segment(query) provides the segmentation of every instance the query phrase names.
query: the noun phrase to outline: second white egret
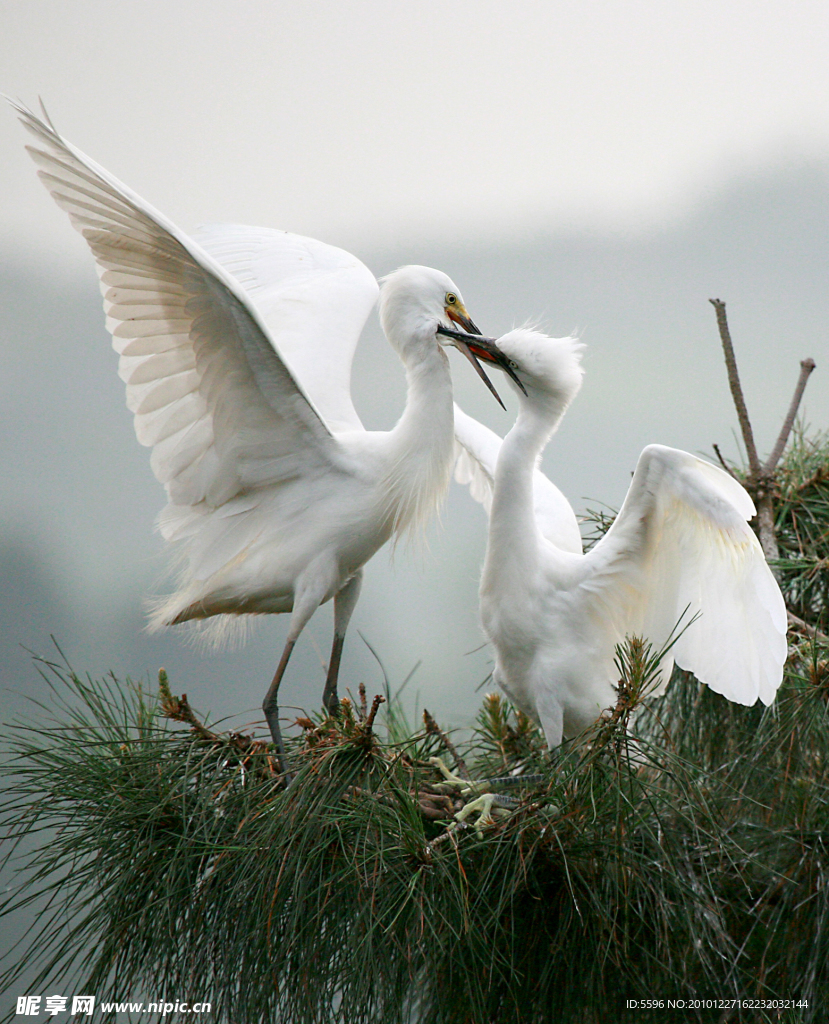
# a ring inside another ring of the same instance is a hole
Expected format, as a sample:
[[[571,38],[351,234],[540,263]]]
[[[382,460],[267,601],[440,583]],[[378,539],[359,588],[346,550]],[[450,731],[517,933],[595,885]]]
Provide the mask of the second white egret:
[[[582,383],[581,344],[572,338],[554,339],[530,330],[516,330],[497,340],[516,381],[520,407],[517,421],[504,440],[456,408],[456,436],[462,450],[455,474],[489,510],[489,536],[479,592],[483,628],[496,650],[494,678],[515,705],[541,724],[551,748],[587,729],[616,699],[615,646],[634,634],[651,642],[653,651],[662,651],[686,609],[691,622],[661,661],[661,687],[667,685],[674,662],[733,702],[771,704],[781,681],[786,654],[786,608],[781,594],[748,521],[756,512],[745,489],[721,469],[683,451],[652,444],[642,451],[626,499],[612,527],[592,549],[584,555],[576,517],[566,499],[536,467],[542,452]]]

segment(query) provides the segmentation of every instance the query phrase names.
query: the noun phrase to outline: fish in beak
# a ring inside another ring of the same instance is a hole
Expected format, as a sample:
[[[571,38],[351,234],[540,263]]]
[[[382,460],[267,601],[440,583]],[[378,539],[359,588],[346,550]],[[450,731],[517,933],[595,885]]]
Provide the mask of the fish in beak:
[[[509,376],[526,396],[526,391],[523,384],[517,376],[509,359],[498,347],[495,339],[482,336],[475,325],[464,311],[455,309],[446,312],[451,320],[460,324],[466,333],[441,325],[437,326],[437,333],[450,339],[451,343],[468,358],[502,407],[506,407],[485,372],[479,360],[498,366]]]

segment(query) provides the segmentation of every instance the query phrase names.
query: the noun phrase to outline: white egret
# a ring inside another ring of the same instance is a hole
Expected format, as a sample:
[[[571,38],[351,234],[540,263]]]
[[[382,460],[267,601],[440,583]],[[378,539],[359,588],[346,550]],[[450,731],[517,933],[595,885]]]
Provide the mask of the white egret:
[[[324,695],[327,711],[336,712],[338,671],[344,636],[359,593],[363,566],[391,536],[421,524],[439,503],[449,485],[454,454],[452,392],[448,361],[435,328],[454,322],[475,332],[457,288],[445,274],[425,267],[405,267],[388,276],[380,293],[380,322],[406,368],[408,391],[405,411],[391,432],[365,431],[349,396],[351,361],[361,330],[378,296],[378,283],[363,264],[345,251],[285,232],[239,226],[207,227],[194,240],[60,136],[49,122],[15,104],[22,121],[39,141],[30,151],[45,185],[88,243],[96,260],[106,315],[139,442],[153,448],[151,464],[169,499],[157,522],[164,539],[180,546],[184,566],[176,592],[157,603],[150,620],[153,628],[219,616],[290,612],[287,640],[263,706],[272,737],[285,757],[278,720],[277,692],[297,637],[318,607],[333,598],[335,630]],[[475,363],[462,341],[452,342]]]
[[[489,510],[488,543],[480,587],[481,623],[496,652],[494,678],[514,704],[541,724],[550,747],[580,733],[616,701],[615,646],[633,634],[650,640],[654,651],[662,650],[683,612],[698,614],[661,661],[661,687],[667,685],[674,661],[731,702],[771,704],[781,681],[786,652],[786,611],[782,596],[748,521],[756,512],[744,488],[722,470],[688,453],[654,444],[643,449],[625,501],[611,529],[584,555],[575,515],[564,497],[536,467],[542,452],[582,382],[581,344],[572,338],[552,339],[531,330],[516,330],[497,340],[498,348],[510,361],[520,405],[516,423],[504,440],[456,408],[456,436],[462,451],[455,474]]]

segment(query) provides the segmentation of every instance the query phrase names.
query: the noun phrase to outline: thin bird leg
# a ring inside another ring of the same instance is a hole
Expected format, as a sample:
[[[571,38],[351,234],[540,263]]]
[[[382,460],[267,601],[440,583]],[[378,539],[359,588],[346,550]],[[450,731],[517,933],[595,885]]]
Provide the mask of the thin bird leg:
[[[262,705],[263,711],[279,756],[281,770],[287,773],[287,764],[286,753],[279,723],[278,690],[292,651],[295,644],[295,639],[289,639],[285,644],[279,664]]]
[[[339,703],[337,686],[341,657],[346,631],[360,592],[362,581],[362,569],[358,571],[334,597],[334,636],[331,654],[323,696],[323,705],[329,716],[336,717],[339,713]]]
[[[337,689],[337,684],[342,651],[345,638],[335,630],[326,681],[323,693],[322,703],[327,714],[331,717],[339,717],[339,701]]]
[[[294,596],[294,604],[287,639],[276,671],[262,705],[262,709],[278,752],[282,771],[288,773],[288,768],[285,749],[279,723],[278,691],[295,643],[307,623],[320,604],[325,594],[326,585],[321,573],[312,572],[309,579],[299,581]]]

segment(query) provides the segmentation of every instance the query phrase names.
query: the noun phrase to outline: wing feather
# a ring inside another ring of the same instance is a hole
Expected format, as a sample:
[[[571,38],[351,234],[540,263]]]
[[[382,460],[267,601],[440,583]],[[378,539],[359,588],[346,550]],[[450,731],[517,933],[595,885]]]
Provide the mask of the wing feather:
[[[239,282],[266,324],[277,348],[333,431],[363,430],[351,398],[350,381],[353,355],[366,320],[377,299],[379,287],[372,273],[356,258],[340,248],[284,231],[238,225],[202,226],[195,234],[199,244]]]
[[[786,652],[786,606],[757,539],[747,522],[756,512],[747,492],[722,470],[685,452],[653,444],[643,450],[622,509],[610,530],[587,556],[591,574],[587,589],[592,598],[599,593],[608,614],[618,619],[619,632],[643,635],[660,649],[684,611],[700,616],[680,635],[671,652],[677,664],[732,701],[751,706],[758,698],[770,705],[780,685]]]
[[[87,241],[96,260],[109,328],[140,443],[153,447],[151,462],[154,474],[165,486],[171,503],[160,519],[174,533],[190,508],[212,509],[251,487],[278,483],[285,474],[317,473],[338,462],[339,448],[320,412],[298,382],[268,335],[268,328],[238,282],[203,249],[102,168],[71,145],[50,126],[24,107],[16,107],[22,121],[37,139],[36,147],[28,147],[45,185]]]

